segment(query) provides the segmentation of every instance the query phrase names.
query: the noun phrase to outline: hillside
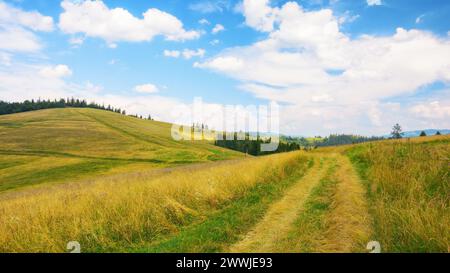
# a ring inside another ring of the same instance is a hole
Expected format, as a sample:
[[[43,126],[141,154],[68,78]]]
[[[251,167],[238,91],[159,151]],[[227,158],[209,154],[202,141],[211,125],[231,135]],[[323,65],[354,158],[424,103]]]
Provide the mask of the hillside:
[[[335,147],[321,147],[311,150],[252,157],[217,147],[206,141],[175,142],[170,136],[170,124],[139,119],[105,111],[79,108],[45,110],[4,116],[0,117],[0,139],[2,143],[0,165],[0,252],[65,252],[69,241],[78,241],[83,252],[362,252],[367,252],[367,242],[378,241],[383,252],[448,252],[450,244],[449,183],[450,136],[435,136],[396,140],[388,140]]]
[[[170,134],[171,124],[134,118],[107,111],[91,109],[67,108],[44,110],[0,116],[0,140],[2,144],[0,148],[0,191],[49,182],[58,182],[68,180],[74,180],[85,177],[92,178],[99,174],[118,173],[126,171],[168,167],[191,163],[214,161],[233,158],[242,156],[242,154],[217,147],[208,142],[178,142],[173,140]]]

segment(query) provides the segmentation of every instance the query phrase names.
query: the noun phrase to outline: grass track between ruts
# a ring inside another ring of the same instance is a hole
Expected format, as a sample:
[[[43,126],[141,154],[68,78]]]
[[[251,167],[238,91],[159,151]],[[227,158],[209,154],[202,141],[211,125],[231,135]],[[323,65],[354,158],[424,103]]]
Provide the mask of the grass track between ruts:
[[[284,239],[280,243],[280,248],[283,249],[282,252],[296,253],[301,252],[315,252],[323,239],[324,233],[326,229],[325,220],[326,214],[331,210],[332,198],[336,188],[337,182],[332,176],[336,168],[336,161],[334,158],[328,160],[332,162],[324,163],[325,173],[323,177],[320,180],[316,187],[314,187],[305,202],[303,210],[294,221],[290,231]]]
[[[323,155],[317,155],[313,157],[315,162],[314,166],[303,176],[296,181],[289,189],[285,191],[282,198],[272,204],[261,221],[256,224],[254,228],[244,236],[228,250],[232,252],[254,252],[259,253],[263,252],[267,253],[274,252],[285,252],[287,247],[292,242],[283,241],[292,228],[292,224],[304,208],[305,201],[308,197],[313,189],[317,186],[322,178],[328,166],[324,167],[330,161]]]

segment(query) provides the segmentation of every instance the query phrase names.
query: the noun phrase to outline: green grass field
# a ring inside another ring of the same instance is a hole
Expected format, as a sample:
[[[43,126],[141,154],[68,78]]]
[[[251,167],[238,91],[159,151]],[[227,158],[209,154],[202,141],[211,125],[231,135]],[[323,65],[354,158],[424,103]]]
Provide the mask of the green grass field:
[[[175,142],[170,136],[170,124],[139,119],[105,111],[85,109],[56,109],[0,116],[0,252],[65,252],[68,241],[79,241],[83,252],[368,252],[366,246],[369,241],[379,241],[382,252],[450,252],[450,136],[425,137],[408,140],[392,140],[248,158],[242,154],[217,147],[206,141]]]
[[[0,191],[11,190],[26,186],[32,186],[49,182],[53,183],[84,178],[90,178],[100,175],[146,169],[163,168],[193,163],[197,163],[242,157],[242,154],[215,146],[207,142],[179,142],[172,140],[170,133],[171,124],[153,121],[143,120],[106,111],[89,109],[74,109],[56,109],[36,111],[11,115],[0,116]]]

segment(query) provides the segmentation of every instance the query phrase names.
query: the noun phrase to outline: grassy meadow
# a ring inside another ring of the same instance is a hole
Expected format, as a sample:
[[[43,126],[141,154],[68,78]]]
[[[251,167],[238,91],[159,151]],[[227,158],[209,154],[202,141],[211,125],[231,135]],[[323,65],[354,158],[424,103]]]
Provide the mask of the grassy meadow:
[[[197,141],[193,142],[188,141],[178,142],[173,140],[170,132],[171,124],[139,119],[101,110],[74,108],[35,111],[17,114],[0,116],[0,188],[0,192],[47,183],[63,182],[68,180],[92,178],[100,175],[113,174],[135,170],[163,168],[194,163],[209,162],[242,157],[242,154],[215,146],[208,142]]]
[[[301,151],[258,157],[251,157],[215,146],[207,141],[174,141],[170,136],[170,124],[138,119],[100,110],[82,109],[55,109],[0,116],[0,139],[3,145],[0,150],[0,252],[65,252],[68,241],[79,241],[82,252],[368,252],[366,246],[369,241],[380,241],[382,252],[450,252],[450,136],[423,137],[409,140],[390,140],[347,146],[320,148],[313,151]]]
[[[381,244],[384,250],[390,252],[450,252],[450,137],[429,137],[409,140],[391,141],[362,145],[348,150],[348,154],[357,167],[366,184],[369,202],[374,222],[374,236]]]
[[[262,158],[235,161],[212,167],[175,170],[159,177],[144,174],[129,177],[125,175],[108,179],[100,179],[88,184],[79,183],[70,187],[59,187],[36,194],[19,196],[0,201],[0,251],[37,252],[65,252],[66,242],[73,240],[79,241],[85,251],[124,251],[137,248],[152,248],[152,241],[160,241],[162,237],[177,233],[186,226],[200,222],[209,217],[214,217],[226,210],[236,202],[241,202],[241,206],[234,208],[242,211],[244,204],[251,207],[242,218],[257,217],[254,212],[263,213],[263,208],[253,208],[252,204],[261,205],[257,195],[246,196],[260,190],[259,195],[264,195],[262,189],[273,190],[284,186],[276,183],[286,179],[295,173],[302,172],[308,167],[308,161],[302,154],[292,153]],[[222,224],[214,228],[225,228]]]

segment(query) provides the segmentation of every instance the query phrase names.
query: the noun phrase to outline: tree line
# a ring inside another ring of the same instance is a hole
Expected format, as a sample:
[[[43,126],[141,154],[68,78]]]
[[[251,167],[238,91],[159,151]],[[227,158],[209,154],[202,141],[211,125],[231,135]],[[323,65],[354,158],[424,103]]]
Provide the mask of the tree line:
[[[332,134],[329,136],[324,138],[320,141],[316,141],[314,144],[315,146],[320,147],[334,146],[345,145],[361,143],[374,141],[378,141],[384,139],[383,137],[378,137],[374,136],[370,137],[356,135],[346,134]]]
[[[255,156],[265,155],[300,150],[301,146],[297,143],[292,142],[290,143],[280,140],[278,146],[277,150],[269,152],[265,152],[261,151],[261,144],[267,144],[272,142],[272,138],[270,137],[263,138],[258,135],[256,137],[251,137],[249,133],[245,133],[245,139],[238,139],[238,133],[234,133],[234,136],[232,140],[226,140],[226,133],[224,133],[223,140],[215,140],[215,145]]]
[[[23,102],[10,102],[0,101],[0,115],[12,114],[17,113],[33,111],[38,110],[60,108],[72,107],[77,108],[89,108],[109,111],[126,115],[126,111],[119,108],[112,107],[111,105],[105,106],[104,104],[100,104],[93,102],[88,103],[86,100],[82,100],[73,98],[66,98],[68,99],[52,100],[26,100]],[[131,116],[142,119],[144,117],[136,115]],[[149,114],[148,119],[153,120]]]

